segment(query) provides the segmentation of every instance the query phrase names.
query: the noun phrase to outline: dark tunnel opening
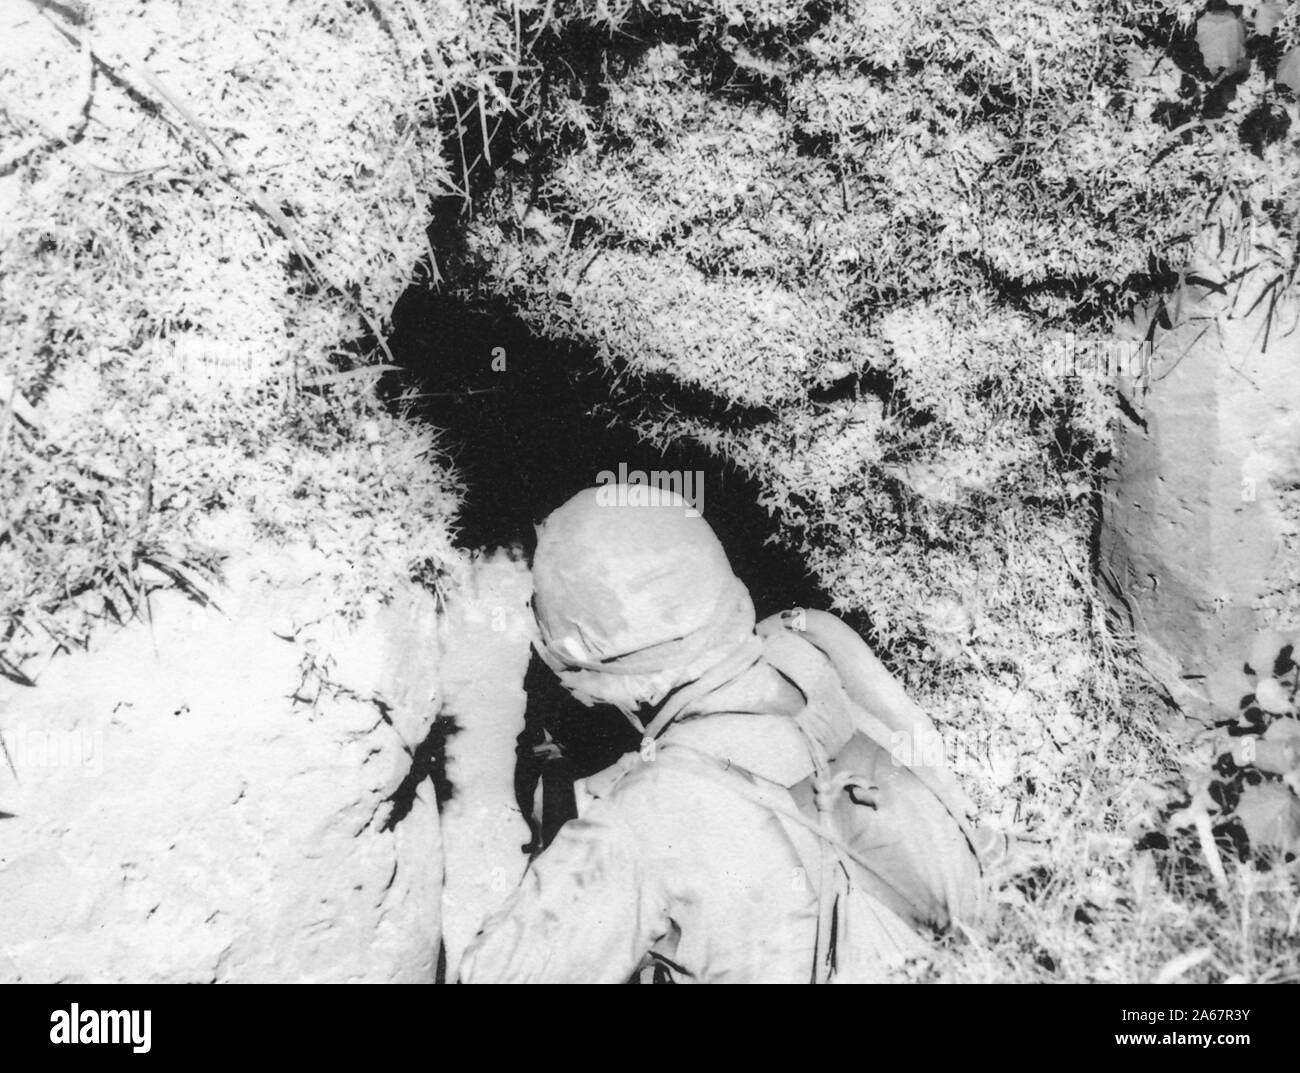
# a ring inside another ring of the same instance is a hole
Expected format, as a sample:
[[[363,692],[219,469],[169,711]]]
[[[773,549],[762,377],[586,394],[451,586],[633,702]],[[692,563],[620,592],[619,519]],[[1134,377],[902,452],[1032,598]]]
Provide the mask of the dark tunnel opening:
[[[726,548],[735,572],[750,589],[759,617],[795,606],[830,606],[797,553],[772,539],[775,523],[760,504],[757,481],[693,443],[680,439],[663,451],[643,441],[634,430],[617,421],[617,404],[611,403],[610,375],[593,355],[568,344],[538,337],[501,302],[471,300],[417,284],[408,289],[395,308],[389,345],[397,362],[406,370],[403,387],[415,394],[416,412],[438,430],[466,488],[458,523],[460,546],[476,550],[518,545],[530,557],[535,540],[535,524],[577,492],[597,484],[600,472],[668,470],[702,475],[702,513]]]

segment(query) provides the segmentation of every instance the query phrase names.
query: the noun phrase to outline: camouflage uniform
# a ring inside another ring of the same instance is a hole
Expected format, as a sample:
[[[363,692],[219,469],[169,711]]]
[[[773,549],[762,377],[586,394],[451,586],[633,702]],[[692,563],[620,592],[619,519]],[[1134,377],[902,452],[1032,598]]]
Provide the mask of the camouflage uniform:
[[[463,981],[623,981],[652,962],[679,982],[800,982],[825,978],[870,980],[924,947],[923,932],[977,913],[981,884],[960,794],[940,769],[895,762],[896,745],[929,724],[847,626],[813,611],[806,634],[775,619],[756,625],[752,605],[706,522],[676,505],[603,506],[592,489],[561,507],[542,528],[533,570],[540,655],[575,696],[587,703],[613,704],[644,736],[641,749],[580,784],[580,814],[532,864],[518,889],[476,936],[461,965]],[[848,684],[837,665],[849,650],[865,669]]]

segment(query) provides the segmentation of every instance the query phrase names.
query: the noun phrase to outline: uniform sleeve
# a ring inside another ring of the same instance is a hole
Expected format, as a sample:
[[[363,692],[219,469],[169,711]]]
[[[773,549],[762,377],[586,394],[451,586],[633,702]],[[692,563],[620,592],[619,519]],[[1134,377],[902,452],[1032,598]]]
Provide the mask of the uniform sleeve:
[[[598,801],[586,818],[566,823],[551,846],[533,862],[514,894],[484,925],[467,950],[461,963],[460,980],[466,983],[575,983],[626,982],[651,946],[669,927],[662,897],[646,888],[633,837]]]

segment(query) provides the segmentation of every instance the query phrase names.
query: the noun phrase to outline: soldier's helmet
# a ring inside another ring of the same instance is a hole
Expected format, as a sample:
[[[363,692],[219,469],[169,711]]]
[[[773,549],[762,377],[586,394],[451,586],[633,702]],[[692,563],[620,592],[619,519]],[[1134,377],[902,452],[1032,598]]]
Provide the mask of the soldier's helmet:
[[[733,572],[723,548],[707,522],[677,494],[635,485],[607,485],[582,491],[551,514],[540,528],[533,570],[535,615],[539,629],[538,653],[583,703],[610,703],[630,713],[643,706],[658,704],[669,692],[714,667],[754,635],[754,609],[748,592]]]

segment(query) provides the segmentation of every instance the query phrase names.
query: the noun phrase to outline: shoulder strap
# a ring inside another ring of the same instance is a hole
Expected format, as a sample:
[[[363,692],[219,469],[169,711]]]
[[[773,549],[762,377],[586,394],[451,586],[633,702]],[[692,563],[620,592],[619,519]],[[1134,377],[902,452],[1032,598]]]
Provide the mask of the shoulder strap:
[[[764,640],[764,655],[811,699],[817,698],[811,708],[833,708],[846,702],[855,729],[889,753],[901,765],[907,767],[928,790],[936,796],[961,829],[973,850],[977,842],[969,820],[974,808],[947,768],[932,762],[940,738],[931,719],[911,698],[858,634],[834,615],[816,610],[799,609],[794,612],[769,617],[758,624],[758,633]]]

